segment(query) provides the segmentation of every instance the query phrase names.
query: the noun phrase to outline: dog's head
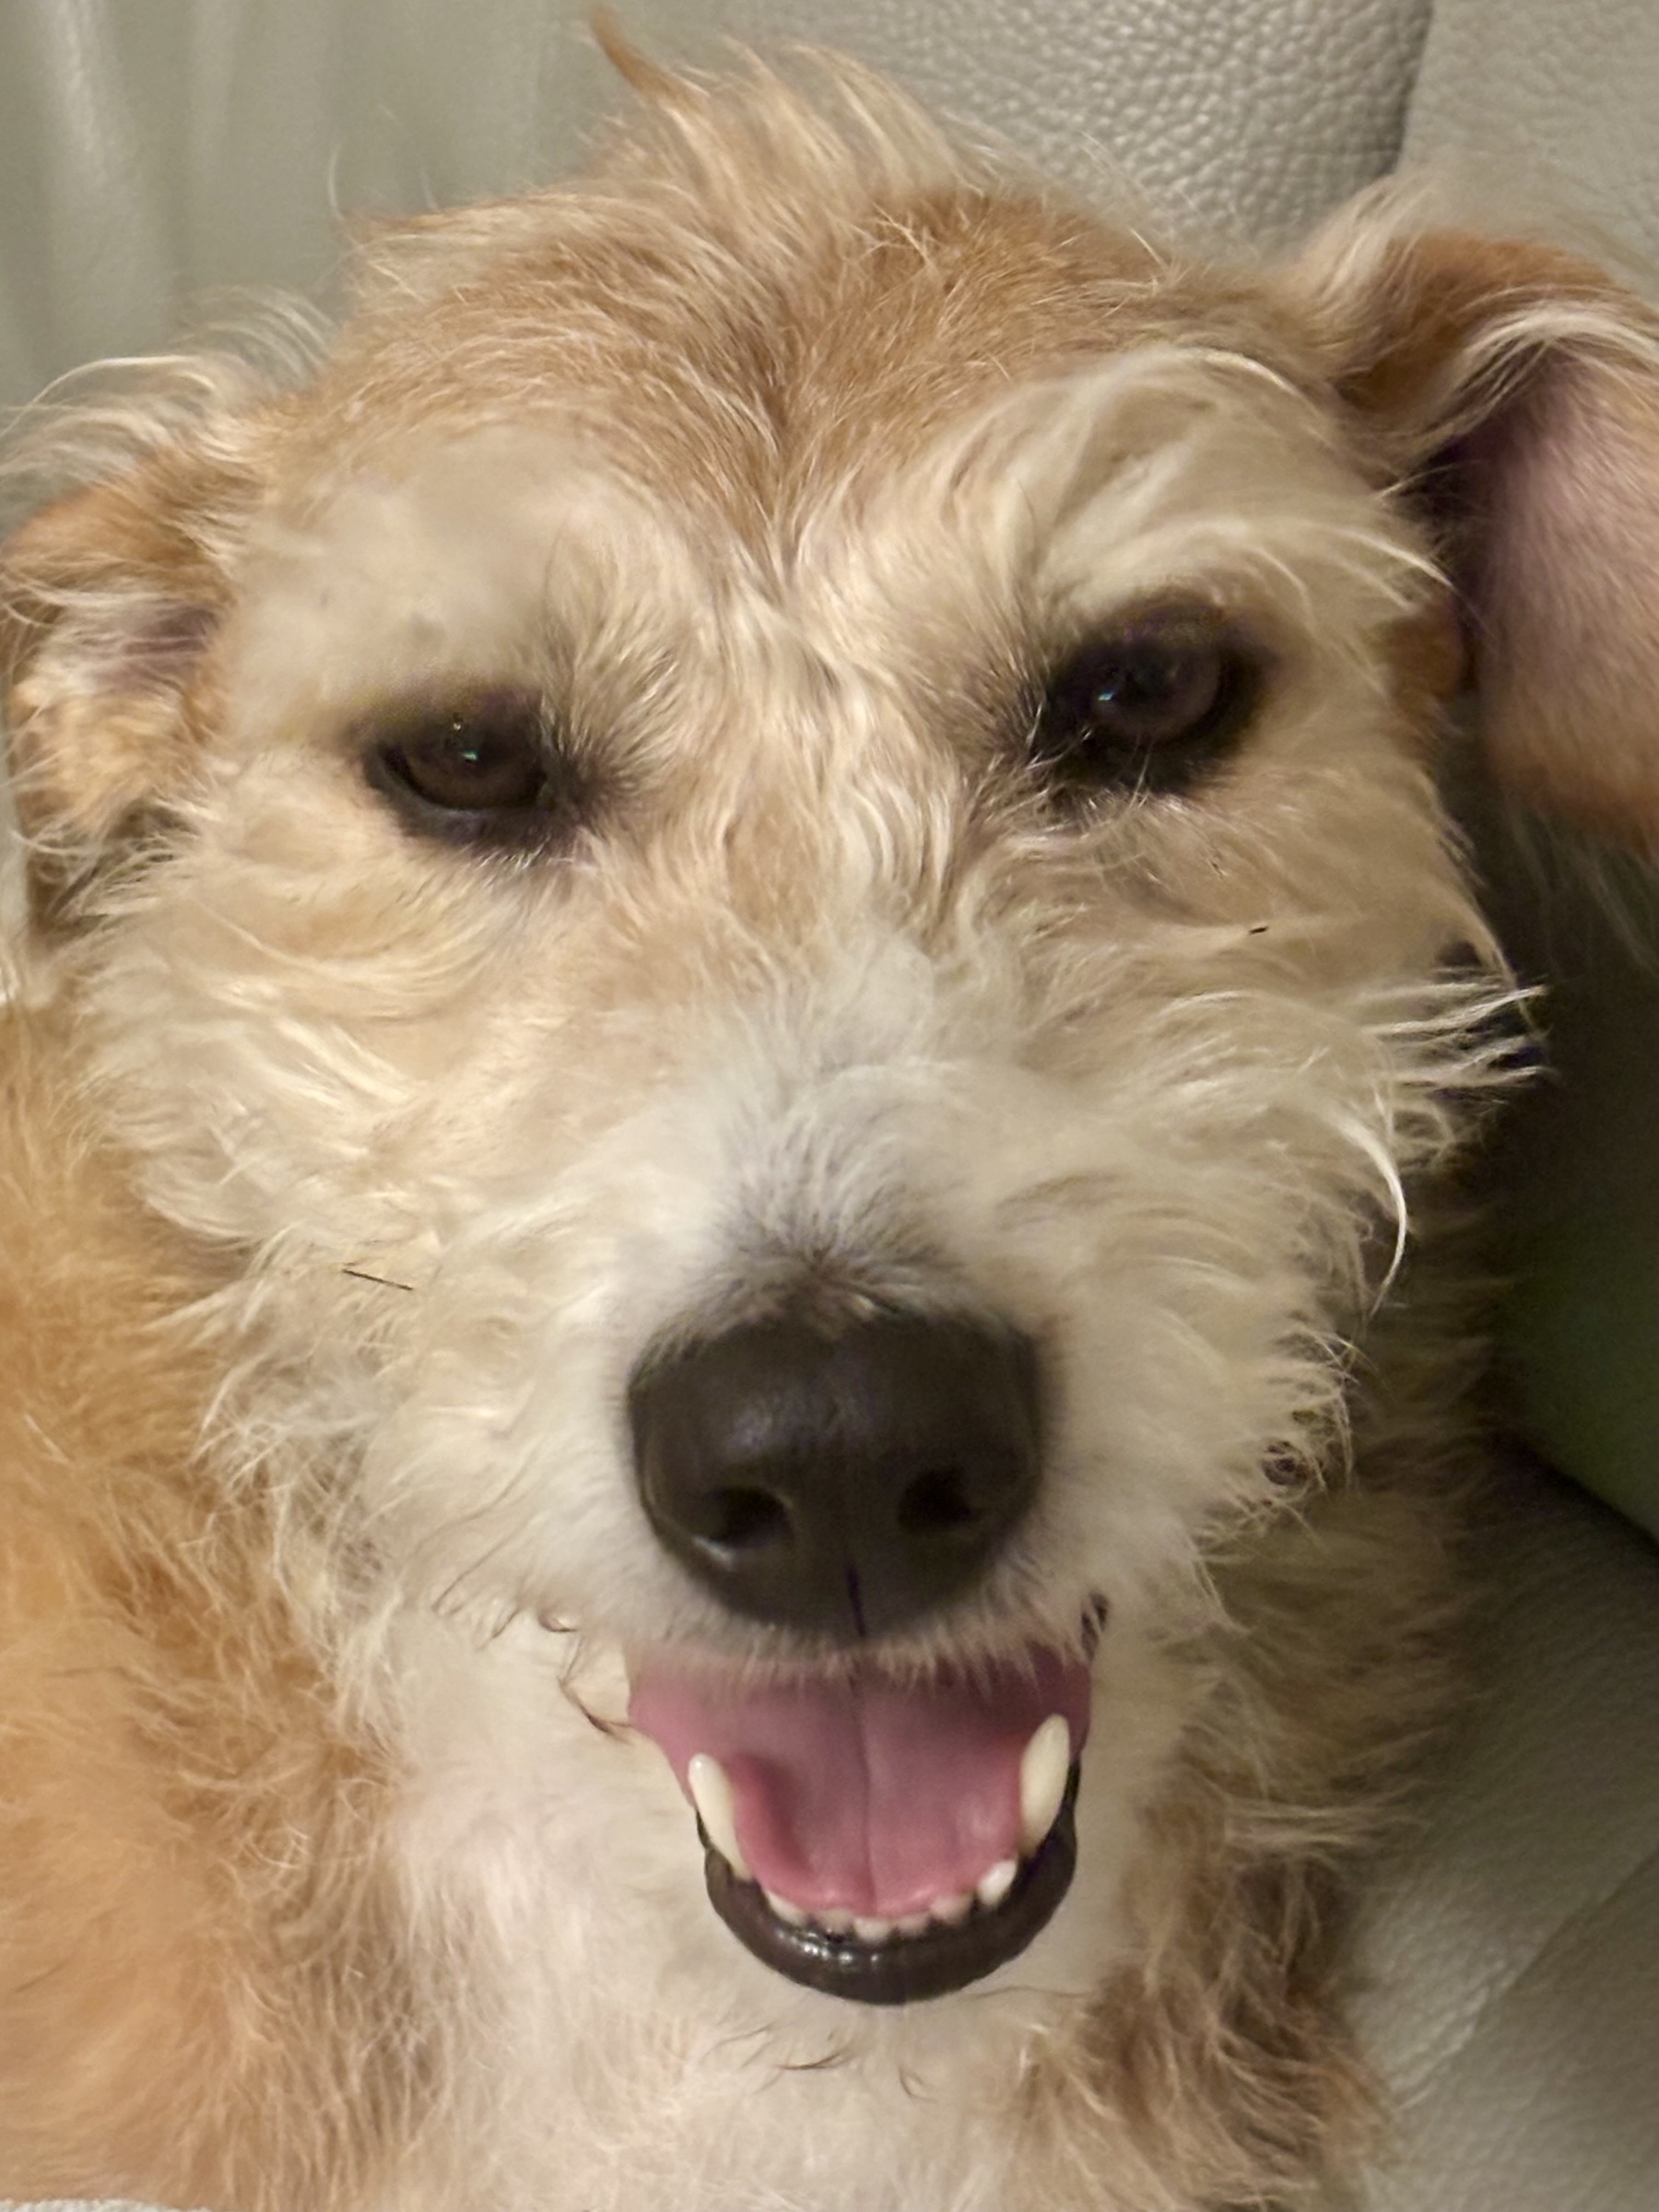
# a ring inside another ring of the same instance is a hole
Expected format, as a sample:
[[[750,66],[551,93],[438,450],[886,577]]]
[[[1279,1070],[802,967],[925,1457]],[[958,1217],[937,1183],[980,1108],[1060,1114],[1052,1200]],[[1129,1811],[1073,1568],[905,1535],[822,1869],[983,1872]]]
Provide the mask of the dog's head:
[[[1026,1950],[1067,1888],[1080,1753],[1085,1863],[1050,1979],[1088,1978],[1132,1826],[1200,1694],[1174,1659],[1214,1618],[1210,1559],[1340,1459],[1352,1348],[1398,1252],[1412,1182],[1441,1161],[1489,1070],[1495,970],[1434,786],[1443,698],[1473,665],[1490,772],[1524,796],[1643,841],[1658,833],[1654,326],[1597,275],[1548,251],[1419,231],[1385,198],[1350,212],[1287,267],[1252,275],[1195,265],[950,149],[894,97],[847,72],[815,104],[762,75],[724,88],[653,79],[646,114],[587,185],[408,225],[369,248],[359,311],[314,371],[283,384],[208,359],[75,430],[125,441],[15,537],[6,564],[18,800],[30,844],[34,985],[73,1010],[94,1097],[155,1206],[240,1262],[241,1446],[342,1538],[360,1585],[488,1624],[517,1616],[626,1666],[634,1719],[698,1803],[718,1906],[751,1949],[794,1979],[873,2000],[943,1993]],[[636,1736],[623,1797],[662,1809],[668,1776]]]

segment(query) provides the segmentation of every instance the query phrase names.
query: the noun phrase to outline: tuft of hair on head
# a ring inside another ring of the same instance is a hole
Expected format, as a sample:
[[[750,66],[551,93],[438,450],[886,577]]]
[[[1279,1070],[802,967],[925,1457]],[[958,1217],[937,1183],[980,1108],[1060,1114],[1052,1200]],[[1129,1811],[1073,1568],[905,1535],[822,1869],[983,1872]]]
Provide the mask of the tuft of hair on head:
[[[589,18],[590,33],[602,54],[634,93],[654,105],[669,108],[686,105],[695,93],[691,80],[652,59],[628,37],[617,14],[607,6],[598,6]]]

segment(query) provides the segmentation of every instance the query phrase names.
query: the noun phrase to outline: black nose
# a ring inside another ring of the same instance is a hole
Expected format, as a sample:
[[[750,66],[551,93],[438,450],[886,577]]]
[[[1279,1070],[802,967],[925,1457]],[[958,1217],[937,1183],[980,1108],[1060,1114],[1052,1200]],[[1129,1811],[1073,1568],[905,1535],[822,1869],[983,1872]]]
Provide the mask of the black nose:
[[[858,1638],[891,1629],[964,1589],[985,1571],[1032,1500],[1039,1478],[1039,1410],[1035,1353],[1026,1337],[960,1320],[888,1313],[854,1323],[830,1335],[787,1318],[742,1326],[641,1368],[629,1390],[637,1477],[647,1515],[664,1546],[737,1613],[770,1621]]]

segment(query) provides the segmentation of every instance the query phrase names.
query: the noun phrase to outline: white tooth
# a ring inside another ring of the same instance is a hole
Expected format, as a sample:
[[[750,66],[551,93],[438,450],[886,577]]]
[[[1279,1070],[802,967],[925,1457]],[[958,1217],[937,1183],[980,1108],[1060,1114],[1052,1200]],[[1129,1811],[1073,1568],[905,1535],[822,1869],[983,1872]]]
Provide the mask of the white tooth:
[[[814,1923],[830,1935],[842,1936],[852,1934],[854,1925],[853,1915],[841,1909],[826,1908],[815,1911],[811,1917]]]
[[[1020,1772],[1021,1850],[1023,1856],[1034,1853],[1046,1837],[1056,1818],[1065,1791],[1071,1760],[1070,1729],[1064,1716],[1054,1713],[1043,1722],[1030,1739],[1022,1756]]]
[[[806,1924],[808,1915],[802,1909],[780,1896],[768,1890],[762,1891],[770,1910],[776,1917],[787,1924],[798,1927]]]
[[[974,1893],[970,1890],[940,1896],[935,1900],[930,1910],[930,1917],[933,1921],[949,1926],[959,1925],[969,1914],[974,1902]]]
[[[730,1783],[718,1760],[711,1755],[700,1753],[692,1756],[687,1768],[687,1783],[709,1840],[742,1880],[753,1879],[739,1845],[735,1830],[734,1800]]]
[[[893,1935],[894,1924],[888,1919],[876,1917],[854,1916],[852,1930],[861,1942],[873,1945],[887,1942]]]
[[[1006,1899],[1018,1875],[1018,1863],[1013,1859],[1006,1859],[994,1865],[977,1885],[976,1895],[980,1903],[988,1910],[995,1910]]]
[[[901,1917],[893,1924],[895,1933],[898,1936],[907,1938],[923,1935],[933,1924],[931,1913],[924,1912]]]

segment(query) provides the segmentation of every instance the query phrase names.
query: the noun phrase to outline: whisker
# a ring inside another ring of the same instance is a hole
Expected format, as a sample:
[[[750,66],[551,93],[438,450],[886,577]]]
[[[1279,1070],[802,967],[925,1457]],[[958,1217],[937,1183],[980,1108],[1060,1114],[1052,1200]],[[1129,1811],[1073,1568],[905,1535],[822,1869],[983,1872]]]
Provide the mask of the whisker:
[[[414,1294],[415,1286],[379,1276],[363,1269],[345,1265],[338,1271],[354,1279]]]

